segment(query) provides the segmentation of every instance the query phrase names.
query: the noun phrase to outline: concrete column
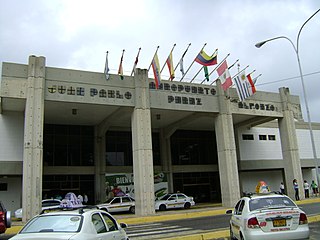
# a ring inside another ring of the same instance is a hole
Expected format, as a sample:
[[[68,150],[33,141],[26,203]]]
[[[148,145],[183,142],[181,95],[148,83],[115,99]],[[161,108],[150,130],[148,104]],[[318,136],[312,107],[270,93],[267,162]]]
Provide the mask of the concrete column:
[[[44,102],[45,80],[45,57],[40,57],[30,56],[29,58],[28,75],[26,93],[25,120],[24,125],[24,141],[23,164],[23,187],[22,194],[23,222],[25,222],[35,215],[39,213],[41,209],[42,191],[43,158],[43,135],[44,113]]]
[[[163,171],[167,174],[168,184],[168,190],[169,192],[173,192],[173,178],[172,167],[171,152],[171,148],[170,139],[171,135],[167,135],[165,130],[161,128],[160,133],[160,140],[161,160]]]
[[[153,165],[152,142],[151,119],[150,106],[148,82],[148,74],[146,69],[136,69],[134,74],[135,88],[135,107],[133,112],[131,121],[132,131],[133,157],[133,172],[134,178],[135,200],[135,211],[137,216],[146,216],[155,214],[154,203],[154,174]]]
[[[239,179],[237,163],[236,150],[233,122],[232,116],[230,108],[230,102],[225,96],[224,92],[221,86],[220,79],[217,82],[217,92],[219,100],[219,115],[215,119],[215,128],[217,143],[218,154],[218,158],[220,181],[222,200],[222,205],[225,207],[233,207],[240,197]]]
[[[95,151],[95,199],[96,203],[100,203],[106,201],[105,184],[105,171],[106,165],[105,160],[106,146],[105,148],[106,143],[105,130],[100,128],[99,126],[95,126],[95,145],[94,143]]]
[[[300,199],[304,199],[303,180],[299,152],[294,119],[293,115],[293,111],[291,110],[290,95],[288,88],[280,88],[279,90],[282,103],[283,111],[283,118],[279,118],[278,120],[281,142],[282,151],[284,164],[285,182],[287,195],[293,199],[295,199],[295,194],[293,186],[293,179],[297,179],[299,187],[299,191]]]

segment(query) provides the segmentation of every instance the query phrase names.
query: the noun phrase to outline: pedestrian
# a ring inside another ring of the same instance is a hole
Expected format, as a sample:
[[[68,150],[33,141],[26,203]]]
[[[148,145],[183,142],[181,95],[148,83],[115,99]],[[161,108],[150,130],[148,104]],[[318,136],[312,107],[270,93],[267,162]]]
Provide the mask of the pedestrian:
[[[83,199],[83,200],[86,205],[88,201],[88,197],[85,193]]]
[[[83,196],[80,194],[79,193],[78,197],[77,197],[81,204],[82,204],[83,200]]]
[[[293,181],[293,185],[295,192],[295,198],[297,201],[300,200],[299,195],[299,186],[297,180],[298,179],[294,179]]]
[[[308,180],[304,180],[304,184],[303,184],[305,196],[305,198],[309,198],[309,187],[310,187],[308,182],[306,181]]]
[[[314,180],[312,180],[311,187],[313,192],[313,196],[317,196],[318,194],[318,187]]]
[[[281,182],[280,185],[280,192],[283,196],[285,193],[285,187],[283,182]]]

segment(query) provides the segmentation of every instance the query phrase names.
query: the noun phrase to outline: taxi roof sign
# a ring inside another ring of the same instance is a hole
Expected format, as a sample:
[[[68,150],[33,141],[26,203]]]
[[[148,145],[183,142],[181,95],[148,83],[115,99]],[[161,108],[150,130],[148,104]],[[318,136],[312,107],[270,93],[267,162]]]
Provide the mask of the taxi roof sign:
[[[271,192],[269,186],[265,183],[267,182],[261,181],[259,181],[256,187],[255,192],[258,193],[269,193]]]

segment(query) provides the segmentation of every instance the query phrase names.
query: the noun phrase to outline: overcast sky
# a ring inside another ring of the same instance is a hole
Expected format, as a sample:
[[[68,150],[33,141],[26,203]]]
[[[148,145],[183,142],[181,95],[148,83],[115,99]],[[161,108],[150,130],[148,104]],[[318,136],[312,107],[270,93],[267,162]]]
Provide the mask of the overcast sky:
[[[304,119],[307,120],[303,95],[296,55],[290,42],[285,39],[279,39],[268,43],[259,49],[254,46],[256,42],[279,36],[286,36],[296,45],[297,34],[303,23],[320,8],[320,0],[259,0],[236,1],[226,0],[123,0],[92,0],[88,1],[78,0],[0,0],[0,62],[14,62],[26,64],[29,55],[46,56],[46,66],[101,72],[104,70],[106,51],[109,51],[109,63],[110,73],[117,73],[122,50],[125,49],[123,65],[125,75],[130,75],[138,49],[142,48],[138,64],[138,68],[149,68],[155,49],[159,46],[158,55],[161,68],[174,44],[176,44],[173,54],[174,67],[190,42],[191,46],[184,59],[184,68],[187,69],[206,42],[205,52],[211,54],[218,48],[218,63],[229,53],[231,54],[227,59],[229,66],[239,58],[240,70],[248,65],[247,73],[254,71],[253,78],[261,74],[257,82],[257,91],[278,92],[279,87],[289,87],[291,94],[300,96]],[[303,28],[299,43],[299,54],[303,71],[311,118],[314,122],[320,122],[319,108],[320,104],[320,11]],[[195,62],[183,81],[189,82],[201,66]],[[168,79],[168,71],[166,67],[161,74],[164,79]],[[193,82],[201,82],[203,78],[202,71]],[[182,76],[178,67],[176,73],[176,82]],[[238,71],[237,66],[229,70],[233,76]],[[217,77],[216,72],[211,75],[212,80]],[[209,67],[210,72],[215,67]]]

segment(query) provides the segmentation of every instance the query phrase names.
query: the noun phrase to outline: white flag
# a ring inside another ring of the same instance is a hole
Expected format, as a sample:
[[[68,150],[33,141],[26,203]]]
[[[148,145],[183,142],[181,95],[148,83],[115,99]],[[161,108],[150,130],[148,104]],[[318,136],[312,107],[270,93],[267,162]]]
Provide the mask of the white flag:
[[[256,91],[254,84],[251,78],[250,74],[246,76],[244,71],[241,72],[233,78],[233,81],[236,87],[236,88],[240,101],[242,101],[254,94]]]
[[[110,75],[109,74],[108,59],[108,51],[106,54],[106,59],[104,73],[107,81],[108,80],[109,80]]]

